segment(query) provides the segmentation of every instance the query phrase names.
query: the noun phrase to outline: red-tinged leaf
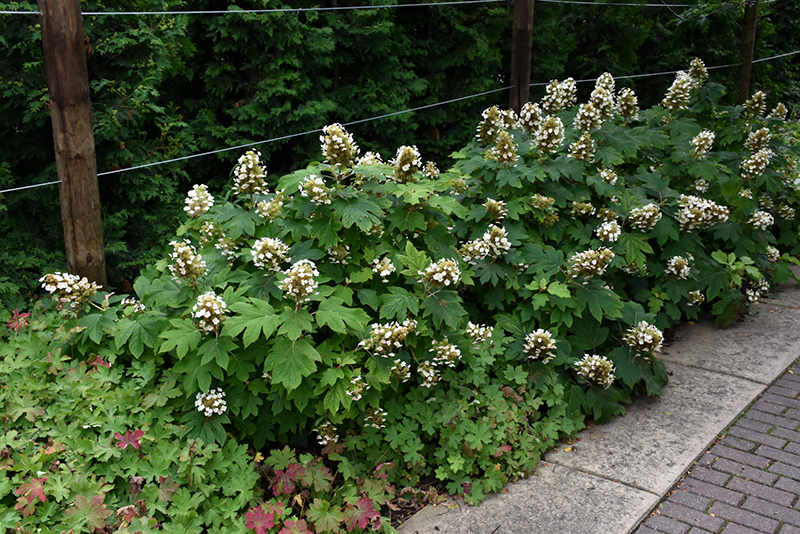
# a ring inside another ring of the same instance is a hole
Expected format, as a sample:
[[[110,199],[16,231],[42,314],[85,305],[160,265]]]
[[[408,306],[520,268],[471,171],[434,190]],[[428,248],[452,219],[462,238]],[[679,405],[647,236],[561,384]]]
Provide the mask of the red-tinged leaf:
[[[498,457],[505,453],[506,452],[510,452],[513,448],[509,445],[503,445],[497,448],[497,449],[493,455],[494,457]]]
[[[272,481],[273,493],[275,497],[277,497],[282,494],[290,494],[294,492],[295,488],[295,482],[298,482],[305,470],[303,466],[297,463],[290,463],[286,470],[276,470],[276,474]]]
[[[105,526],[105,518],[109,516],[110,512],[103,503],[104,495],[97,495],[89,499],[81,495],[76,496],[74,504],[65,511],[66,515],[71,518],[85,521],[91,532]]]
[[[343,451],[343,444],[334,442],[328,444],[323,447],[322,452],[324,455],[329,456],[332,454],[341,454]]]
[[[348,505],[345,511],[345,522],[348,533],[357,528],[364,529],[370,523],[380,518],[380,514],[374,508],[371,500],[363,497],[357,501],[356,506]]]
[[[116,446],[121,448],[124,450],[129,444],[133,447],[138,450],[140,449],[140,444],[139,440],[144,436],[144,430],[137,430],[134,432],[129,431],[131,430],[127,430],[124,436],[118,433],[114,433],[114,437],[119,440]]]
[[[375,469],[375,477],[384,481],[388,480],[387,479],[389,469],[390,471],[394,466],[394,462],[389,462],[385,463],[380,463]]]
[[[251,509],[245,514],[246,522],[246,528],[254,529],[257,534],[264,534],[274,526],[274,514],[265,512],[260,505]]]
[[[171,481],[171,476],[166,477],[166,478],[159,476],[159,497],[165,501],[170,502],[172,494],[179,488],[179,483]]]
[[[102,366],[108,368],[112,367],[111,366],[110,362],[106,362],[99,356],[97,356],[97,357],[89,361],[88,363],[96,367]]]
[[[301,482],[304,487],[313,489],[314,491],[326,493],[331,489],[334,477],[326,466],[314,463],[306,467],[301,477]]]
[[[35,502],[38,498],[41,502],[45,502],[46,498],[43,489],[43,483],[47,480],[48,476],[37,479],[32,479],[28,482],[22,484],[14,493],[20,496],[14,510],[22,510],[23,517],[29,516],[34,512],[36,504]]]
[[[273,517],[277,518],[284,514],[285,506],[283,502],[271,499],[263,503],[262,505],[266,512],[273,515]]]
[[[296,521],[292,520],[288,520],[284,523],[284,527],[280,530],[279,534],[314,534],[309,530],[308,530],[306,521],[302,519]]]

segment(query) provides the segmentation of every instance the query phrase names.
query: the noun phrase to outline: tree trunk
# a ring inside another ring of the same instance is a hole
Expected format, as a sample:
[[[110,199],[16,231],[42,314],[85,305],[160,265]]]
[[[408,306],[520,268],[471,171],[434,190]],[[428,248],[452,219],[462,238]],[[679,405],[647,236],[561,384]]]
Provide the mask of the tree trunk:
[[[103,286],[107,285],[104,254],[100,205],[90,102],[90,95],[83,29],[79,0],[38,0],[44,57],[49,96],[58,177],[61,181],[59,189],[65,245],[69,272],[86,278]]]

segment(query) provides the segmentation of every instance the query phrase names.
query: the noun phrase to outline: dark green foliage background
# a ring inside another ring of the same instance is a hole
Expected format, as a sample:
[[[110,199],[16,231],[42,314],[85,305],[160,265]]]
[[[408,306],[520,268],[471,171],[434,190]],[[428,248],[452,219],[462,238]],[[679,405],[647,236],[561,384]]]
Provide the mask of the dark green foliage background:
[[[375,10],[186,16],[84,16],[84,23],[95,126],[98,171],[102,172],[319,129],[330,122],[349,122],[500,88],[508,85],[510,2]],[[738,62],[742,6],[705,0],[678,16],[669,9],[536,3],[532,82],[567,77],[594,78],[606,70],[618,76],[682,69],[691,57],[701,57],[709,66]],[[109,283],[124,290],[140,267],[162,255],[165,237],[176,227],[183,198],[192,183],[210,183],[213,191],[226,182],[231,164],[241,151],[230,151],[175,163],[100,176]],[[0,137],[0,188],[18,187],[57,179],[37,17],[3,15],[0,36]],[[13,308],[35,286],[40,273],[65,263],[57,188],[50,186],[0,195],[0,301]],[[446,158],[473,136],[474,119],[485,107],[506,102],[505,91],[491,95],[348,127],[366,149],[379,151],[388,160],[402,144],[417,144],[424,157],[447,167]],[[800,49],[800,5],[790,1],[761,5],[756,58]],[[216,0],[100,2],[83,2],[83,11],[256,9],[321,6],[308,0],[252,0],[234,4]],[[754,88],[767,90],[771,106],[781,97],[791,109],[800,102],[799,66],[792,56],[754,66]],[[306,135],[259,146],[273,176],[299,168],[318,158],[318,135]],[[660,101],[671,76],[619,81],[635,88],[644,107]],[[711,71],[714,79],[732,88],[736,67]],[[37,10],[34,2],[0,3],[0,9]],[[360,5],[365,3],[330,1],[321,7]],[[531,99],[541,98],[543,87],[533,87]],[[378,0],[373,4],[397,4],[398,0]],[[581,84],[582,100],[592,86]]]

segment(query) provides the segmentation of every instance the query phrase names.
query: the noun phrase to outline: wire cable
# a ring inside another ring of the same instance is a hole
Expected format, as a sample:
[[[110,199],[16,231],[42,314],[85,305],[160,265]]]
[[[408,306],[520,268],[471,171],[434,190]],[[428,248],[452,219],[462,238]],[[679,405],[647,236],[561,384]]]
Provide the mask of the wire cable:
[[[50,185],[61,183],[61,179],[57,181],[54,181],[43,183],[24,186],[13,188],[8,189],[0,190],[0,194],[10,192],[33,188]]]
[[[659,4],[612,2],[597,2],[582,0],[536,0],[539,2],[546,3],[569,4],[574,4],[598,6],[612,6],[635,7],[664,7],[668,8],[679,7],[697,7],[693,4],[667,4],[663,3]]]

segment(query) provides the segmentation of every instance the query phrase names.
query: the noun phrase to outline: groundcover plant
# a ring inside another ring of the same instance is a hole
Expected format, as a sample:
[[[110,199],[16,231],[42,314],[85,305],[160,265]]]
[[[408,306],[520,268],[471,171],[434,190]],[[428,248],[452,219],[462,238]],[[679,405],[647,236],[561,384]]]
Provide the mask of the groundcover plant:
[[[401,504],[433,493],[417,489],[435,480],[472,503],[533,470],[542,452],[582,427],[586,418],[601,422],[621,413],[635,395],[659,395],[668,377],[658,357],[666,329],[709,312],[723,328],[740,318],[777,283],[788,279],[798,251],[798,131],[781,104],[768,113],[763,93],[736,108],[716,105],[724,88],[708,82],[702,62],[695,60],[690,71],[679,73],[660,106],[641,111],[631,89],[617,90],[611,74],[600,76],[589,101],[576,106],[574,81],[552,82],[541,104],[527,104],[519,115],[495,108],[485,110],[474,141],[454,155],[458,163],[442,173],[413,146],[401,146],[390,160],[361,150],[341,125],[328,125],[320,136],[322,163],[273,179],[257,151],[244,153],[231,174],[229,189],[213,193],[199,184],[186,196],[186,216],[166,258],[146,268],[134,284],[135,295],[108,295],[86,281],[59,272],[43,276],[41,285],[50,296],[36,301],[31,314],[15,311],[6,325],[0,364],[4,433],[0,440],[0,529],[11,532],[243,532],[316,533],[391,529],[390,516]]]

